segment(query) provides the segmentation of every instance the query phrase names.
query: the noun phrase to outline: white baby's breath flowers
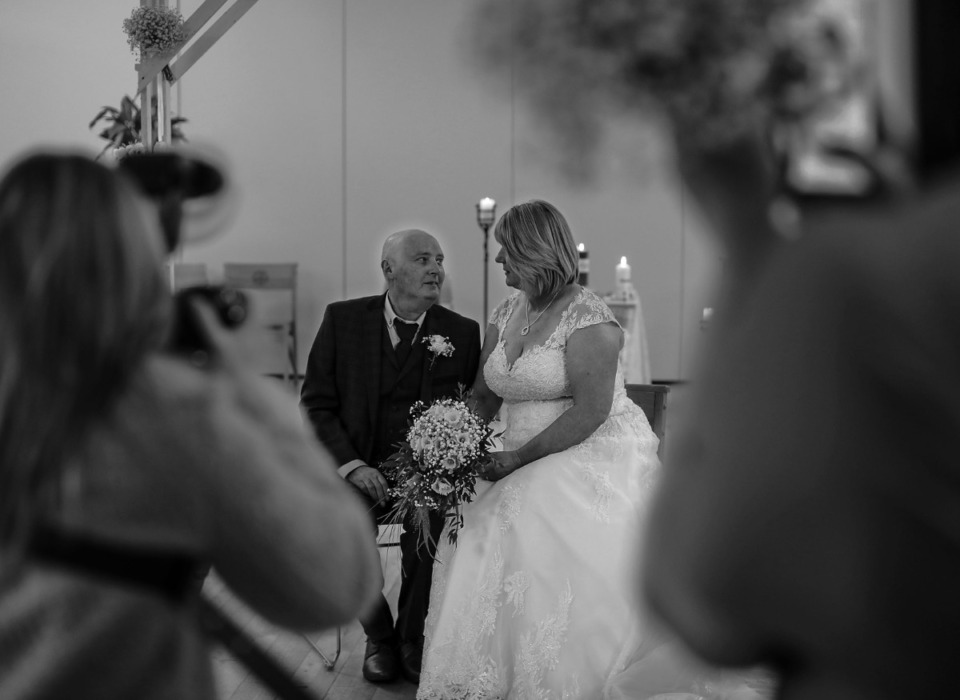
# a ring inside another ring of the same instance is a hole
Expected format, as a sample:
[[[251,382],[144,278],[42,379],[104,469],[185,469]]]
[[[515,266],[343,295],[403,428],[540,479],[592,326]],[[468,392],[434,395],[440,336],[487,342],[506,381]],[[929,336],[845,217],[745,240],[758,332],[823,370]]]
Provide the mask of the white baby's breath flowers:
[[[458,526],[450,529],[449,536],[454,541],[461,521],[460,506],[473,499],[478,469],[490,459],[488,450],[491,431],[487,423],[462,400],[441,398],[428,405],[418,402],[411,409],[412,423],[398,452],[382,465],[392,484],[391,495],[397,500],[393,510],[396,521],[413,524],[426,538],[429,513],[434,512],[455,520]],[[448,340],[439,338],[449,346]]]

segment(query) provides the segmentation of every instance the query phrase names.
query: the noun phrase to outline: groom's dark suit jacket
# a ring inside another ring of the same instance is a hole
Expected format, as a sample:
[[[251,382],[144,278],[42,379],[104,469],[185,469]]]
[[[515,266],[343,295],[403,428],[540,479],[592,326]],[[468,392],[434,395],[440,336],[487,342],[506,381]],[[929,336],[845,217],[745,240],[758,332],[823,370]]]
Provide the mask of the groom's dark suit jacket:
[[[318,437],[341,466],[358,458],[375,467],[373,460],[385,446],[376,445],[382,357],[388,332],[384,316],[385,294],[337,302],[328,306],[309,356],[305,382],[301,394],[301,402]],[[400,373],[422,370],[419,399],[426,402],[436,398],[457,395],[459,383],[471,387],[478,367],[480,352],[480,331],[478,323],[435,304],[428,311],[415,343],[430,335],[438,334],[448,338],[455,349],[451,357],[437,357],[430,368],[431,353],[423,352],[421,366],[408,363]]]

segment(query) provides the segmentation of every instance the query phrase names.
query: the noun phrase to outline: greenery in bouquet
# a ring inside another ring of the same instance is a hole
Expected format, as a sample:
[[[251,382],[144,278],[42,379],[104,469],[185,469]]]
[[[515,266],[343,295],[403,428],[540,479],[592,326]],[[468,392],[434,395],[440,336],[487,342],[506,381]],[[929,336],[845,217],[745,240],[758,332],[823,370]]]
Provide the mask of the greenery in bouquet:
[[[129,96],[123,96],[119,109],[104,105],[89,124],[90,129],[103,125],[98,136],[108,142],[98,155],[98,159],[107,152],[113,150],[115,158],[119,159],[131,153],[144,150],[141,137],[141,110]],[[187,141],[179,125],[188,120],[182,117],[172,117],[171,122],[171,140],[174,142]],[[152,122],[155,134],[157,125],[156,102],[154,98],[152,113]]]
[[[166,51],[185,42],[184,19],[178,10],[171,8],[158,8],[141,6],[133,10],[130,16],[123,20],[122,26],[132,53],[142,58],[145,53]]]
[[[428,405],[418,401],[410,408],[411,422],[404,442],[398,444],[398,450],[380,466],[391,486],[390,494],[394,499],[394,506],[389,516],[390,521],[419,529],[421,542],[431,542],[429,523],[430,512],[438,513],[450,520],[449,539],[455,544],[462,521],[461,505],[473,501],[478,469],[490,460],[492,430],[480,416],[469,408],[462,398],[441,398]]]

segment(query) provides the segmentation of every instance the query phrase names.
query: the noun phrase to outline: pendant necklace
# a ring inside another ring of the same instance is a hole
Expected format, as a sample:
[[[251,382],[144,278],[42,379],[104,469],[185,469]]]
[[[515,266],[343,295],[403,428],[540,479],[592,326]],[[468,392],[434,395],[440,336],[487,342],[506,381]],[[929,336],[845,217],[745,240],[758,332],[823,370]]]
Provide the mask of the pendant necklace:
[[[546,311],[548,310],[563,288],[561,287],[553,296],[550,301],[535,317],[531,322],[529,318],[529,311],[530,305],[528,299],[525,305],[525,313],[526,325],[520,329],[520,336],[525,336],[529,333],[531,326],[535,324]]]

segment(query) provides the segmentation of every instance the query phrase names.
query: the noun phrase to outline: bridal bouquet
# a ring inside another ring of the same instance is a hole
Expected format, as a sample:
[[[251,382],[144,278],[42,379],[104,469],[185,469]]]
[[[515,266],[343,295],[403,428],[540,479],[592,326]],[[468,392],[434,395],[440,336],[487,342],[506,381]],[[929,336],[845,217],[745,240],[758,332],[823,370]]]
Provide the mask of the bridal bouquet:
[[[380,466],[391,485],[390,494],[396,501],[388,520],[397,523],[409,522],[421,532],[420,542],[432,541],[429,531],[429,514],[436,511],[453,522],[448,534],[451,542],[456,543],[457,533],[462,524],[461,504],[471,502],[474,496],[478,468],[489,462],[492,431],[481,417],[469,408],[462,399],[441,398],[428,405],[418,401],[410,410],[412,420],[404,441],[398,445],[398,450]]]

